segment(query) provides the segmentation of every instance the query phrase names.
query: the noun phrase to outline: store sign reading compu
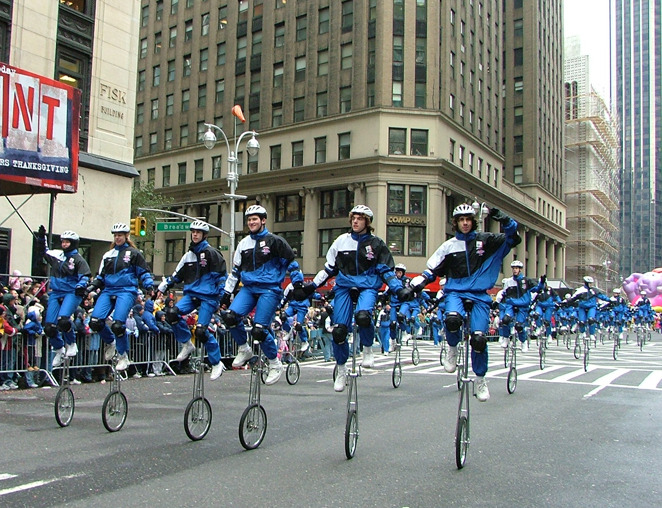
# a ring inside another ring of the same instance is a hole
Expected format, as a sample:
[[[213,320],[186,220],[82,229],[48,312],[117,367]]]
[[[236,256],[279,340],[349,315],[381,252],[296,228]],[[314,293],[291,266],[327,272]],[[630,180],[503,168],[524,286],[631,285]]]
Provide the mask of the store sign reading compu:
[[[0,64],[0,89],[2,100],[0,104],[0,127],[2,135],[2,145],[0,149],[0,179],[59,191],[76,192],[78,180],[79,115],[81,92],[68,85],[4,64]]]

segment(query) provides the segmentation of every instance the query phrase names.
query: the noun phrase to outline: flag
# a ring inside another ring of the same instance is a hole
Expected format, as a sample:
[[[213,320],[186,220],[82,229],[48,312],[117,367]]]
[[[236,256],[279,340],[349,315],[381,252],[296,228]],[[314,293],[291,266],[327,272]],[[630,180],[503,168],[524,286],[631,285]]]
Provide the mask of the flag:
[[[232,115],[236,116],[242,123],[246,122],[242,109],[240,105],[235,105],[231,110]]]

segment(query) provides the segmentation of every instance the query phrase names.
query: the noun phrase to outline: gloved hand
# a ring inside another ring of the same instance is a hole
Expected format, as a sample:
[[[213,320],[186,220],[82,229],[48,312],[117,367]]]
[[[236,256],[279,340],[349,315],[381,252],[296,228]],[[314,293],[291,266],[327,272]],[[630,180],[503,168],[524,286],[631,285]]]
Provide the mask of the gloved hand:
[[[100,289],[102,288],[103,284],[100,280],[95,278],[91,283],[87,286],[86,291],[87,294],[94,292],[96,292]]]
[[[496,208],[491,208],[489,214],[490,217],[494,220],[499,222],[503,224],[508,222],[510,221],[510,217],[505,214],[500,210]]]
[[[168,290],[169,289],[169,285],[167,280],[164,280],[159,284],[157,290],[165,294]]]
[[[45,252],[48,250],[47,235],[46,228],[42,225],[40,225],[37,235],[38,243],[39,247]]]
[[[153,296],[154,292],[154,287],[152,286],[147,286],[143,288],[145,296],[149,297]]]
[[[316,288],[315,284],[312,283],[304,284],[300,282],[294,285],[293,296],[296,301],[303,301],[307,299],[315,292]]]
[[[492,309],[497,310],[499,309],[499,302],[497,302],[496,300],[492,302],[491,307]]]
[[[76,287],[74,292],[77,297],[85,298],[88,293],[87,288],[84,286],[78,286],[80,287]]]
[[[547,279],[546,274],[544,274],[540,276],[540,283],[545,284]]]
[[[414,294],[414,290],[411,288],[402,287],[396,291],[396,295],[399,301],[402,302],[406,302],[412,299]]]
[[[221,298],[220,305],[225,308],[228,309],[231,303],[231,294],[227,292],[224,292],[223,296]]]
[[[422,291],[426,284],[426,278],[421,275],[419,275],[411,279],[410,286],[413,290],[416,293],[420,293],[420,291]]]

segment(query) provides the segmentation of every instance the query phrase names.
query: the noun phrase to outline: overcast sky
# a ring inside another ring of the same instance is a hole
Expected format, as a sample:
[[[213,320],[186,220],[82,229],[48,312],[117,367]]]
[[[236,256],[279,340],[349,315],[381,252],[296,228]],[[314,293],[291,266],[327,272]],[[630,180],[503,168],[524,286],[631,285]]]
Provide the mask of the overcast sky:
[[[609,101],[609,12],[609,0],[564,0],[564,37],[578,35],[581,39],[581,53],[589,55],[589,69],[591,85],[601,94],[605,100]]]

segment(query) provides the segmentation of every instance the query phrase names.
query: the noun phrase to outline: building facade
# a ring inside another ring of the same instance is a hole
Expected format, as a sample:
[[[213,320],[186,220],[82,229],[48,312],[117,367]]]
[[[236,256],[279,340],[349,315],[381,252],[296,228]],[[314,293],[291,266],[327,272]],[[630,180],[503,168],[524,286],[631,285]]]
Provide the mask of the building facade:
[[[0,0],[0,56],[2,61],[19,68],[72,85],[82,91],[80,130],[78,192],[74,194],[60,193],[56,197],[53,216],[54,246],[59,246],[58,234],[67,229],[75,230],[81,237],[81,252],[88,260],[94,273],[112,238],[110,228],[114,222],[129,221],[132,183],[137,173],[133,166],[134,115],[140,0]],[[0,275],[16,269],[24,274],[33,273],[33,235],[17,216],[8,202],[4,199],[0,204]],[[50,198],[47,193],[32,196],[16,196],[11,198],[32,231],[36,232],[40,224],[48,225]]]
[[[598,287],[605,289],[619,284],[619,244],[620,236],[618,200],[620,187],[618,157],[619,144],[618,125],[605,102],[590,85],[589,58],[578,51],[574,54],[569,48],[575,44],[566,40],[565,79],[565,180],[564,185],[567,209],[567,226],[570,232],[566,257],[566,277],[569,285],[580,285],[585,275],[593,276]]]
[[[662,105],[660,100],[662,69],[661,55],[662,41],[662,2],[658,0],[612,0],[613,18],[612,44],[615,52],[615,68],[612,92],[619,119],[622,141],[620,158],[621,176],[621,244],[629,247],[621,251],[621,274],[628,277],[629,273],[650,271],[662,265],[662,201],[660,147],[662,132]]]
[[[135,144],[141,184],[150,184],[172,200],[175,211],[207,219],[228,232],[231,214],[227,197],[228,151],[223,141],[210,151],[201,142],[209,122],[227,132],[231,152],[238,136],[247,129],[258,131],[259,154],[248,156],[245,145],[237,147],[239,180],[237,192],[248,199],[234,203],[237,229],[243,229],[243,208],[257,201],[269,210],[268,228],[285,237],[298,253],[305,273],[312,274],[322,267],[329,244],[348,227],[347,213],[355,203],[365,203],[374,210],[376,233],[387,241],[397,262],[404,262],[412,273],[423,271],[428,256],[451,234],[451,210],[460,202],[479,200],[506,210],[520,222],[525,240],[514,255],[527,262],[528,272],[564,277],[565,206],[551,194],[544,199],[504,178],[501,81],[502,27],[501,3],[490,1],[437,1],[313,0],[286,3],[279,0],[224,2],[165,1],[142,2]],[[156,274],[171,272],[186,246],[186,236],[181,233],[156,233],[154,267]],[[243,124],[229,112],[234,105],[241,105],[247,122]],[[214,233],[211,241],[226,249],[227,237]],[[499,225],[487,223],[485,227],[496,231]]]

